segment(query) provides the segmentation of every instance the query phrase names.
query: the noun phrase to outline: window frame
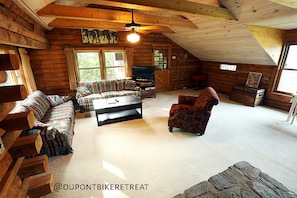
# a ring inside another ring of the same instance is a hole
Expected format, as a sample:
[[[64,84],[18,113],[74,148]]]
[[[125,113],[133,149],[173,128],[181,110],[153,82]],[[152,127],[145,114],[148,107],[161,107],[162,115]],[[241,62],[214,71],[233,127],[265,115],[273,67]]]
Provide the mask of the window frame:
[[[102,78],[97,80],[106,80],[107,78],[107,73],[106,69],[111,67],[107,67],[105,64],[105,57],[104,52],[122,52],[124,56],[124,77],[127,77],[128,62],[127,58],[127,54],[125,49],[111,49],[103,48],[97,49],[99,48],[94,49],[86,48],[76,48],[74,51],[76,60],[76,64],[75,66],[78,72],[79,78],[81,82],[80,71],[79,73],[80,69],[78,64],[77,53],[82,52],[97,52],[99,56],[99,62],[100,66],[99,66],[101,77]],[[95,69],[93,68],[88,68],[91,69]]]
[[[152,47],[152,64],[156,69],[157,70],[168,70],[170,69],[171,61],[171,46],[169,45],[164,45],[158,44],[156,45],[152,45],[153,49]],[[165,69],[164,66],[164,62],[163,65],[161,68],[157,65],[155,65],[155,50],[167,50],[167,64]]]
[[[294,45],[297,46],[297,43],[288,43],[284,45],[282,49],[281,55],[278,66],[278,69],[276,73],[276,76],[273,88],[273,92],[286,95],[290,95],[290,96],[294,93],[282,91],[278,90],[278,89],[280,82],[283,70],[290,71],[296,71],[297,73],[297,68],[295,69],[289,68],[285,68],[285,64],[289,53],[290,46]]]
[[[237,64],[231,64],[225,63],[221,63],[220,66],[220,70],[224,71],[228,71],[235,72],[237,71]]]
[[[81,50],[75,50],[76,64],[77,72],[78,70],[79,79],[81,79],[80,72],[80,70],[86,70],[99,69],[101,78],[101,80],[103,75],[102,70],[102,56],[99,50],[83,50],[79,49]],[[79,68],[78,59],[77,53],[84,53],[82,52],[87,53],[92,52],[96,52],[98,54],[99,62],[99,67],[85,68]]]
[[[127,76],[128,60],[127,59],[126,50],[122,50],[118,49],[119,50],[103,50],[101,51],[102,55],[102,61],[104,68],[104,76],[105,78],[103,79],[107,79],[107,68],[123,68],[124,73],[124,77],[128,77]],[[111,66],[106,66],[105,57],[105,52],[115,52],[113,53],[119,52],[123,53],[124,65],[125,66],[115,66],[109,67]]]

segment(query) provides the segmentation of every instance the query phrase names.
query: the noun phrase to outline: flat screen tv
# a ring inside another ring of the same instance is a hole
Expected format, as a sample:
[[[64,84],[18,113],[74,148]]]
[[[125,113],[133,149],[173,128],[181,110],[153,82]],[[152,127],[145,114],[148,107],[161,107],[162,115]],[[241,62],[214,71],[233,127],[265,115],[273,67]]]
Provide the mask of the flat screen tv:
[[[137,82],[154,82],[155,72],[155,67],[153,66],[133,66],[132,69],[132,79],[136,81]]]

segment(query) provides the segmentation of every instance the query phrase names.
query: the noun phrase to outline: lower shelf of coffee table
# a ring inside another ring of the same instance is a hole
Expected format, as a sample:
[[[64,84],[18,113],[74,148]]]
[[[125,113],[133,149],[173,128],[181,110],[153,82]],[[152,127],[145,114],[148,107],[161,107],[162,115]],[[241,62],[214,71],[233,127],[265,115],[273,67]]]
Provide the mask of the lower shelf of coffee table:
[[[131,110],[127,110],[116,112],[100,114],[97,114],[98,126],[100,126],[106,124],[118,122],[130,120],[135,119],[142,118],[141,112],[140,114],[137,110],[138,109],[129,109]]]

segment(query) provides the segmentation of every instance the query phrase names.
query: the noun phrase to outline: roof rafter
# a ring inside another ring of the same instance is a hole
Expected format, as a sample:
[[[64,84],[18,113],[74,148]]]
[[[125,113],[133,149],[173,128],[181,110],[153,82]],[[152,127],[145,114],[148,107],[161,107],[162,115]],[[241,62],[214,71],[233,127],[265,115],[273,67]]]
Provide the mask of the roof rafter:
[[[185,0],[172,0],[168,1],[152,0],[149,1],[145,0],[72,0],[72,1],[88,3],[92,4],[112,6],[118,7],[135,9],[149,11],[166,11],[167,13],[180,15],[187,14],[197,14],[209,17],[214,17],[221,20],[231,20],[229,21],[237,20],[233,14],[229,10],[225,8],[207,5],[199,3],[189,1]]]
[[[126,31],[125,26],[123,23],[111,22],[101,21],[87,20],[67,19],[56,19],[49,23],[49,26],[54,27],[79,29],[82,28],[91,28],[106,29],[111,30]],[[175,32],[168,27],[160,26],[155,28],[154,27],[150,28],[149,28],[151,32],[172,33]],[[150,27],[152,26],[147,26]]]
[[[59,5],[55,4],[50,4],[37,12],[38,15],[41,16],[57,18],[66,19],[86,20],[101,21],[110,22],[127,23],[131,23],[131,12],[112,10],[102,9],[98,8],[80,7]],[[194,28],[192,29],[198,28],[192,22],[186,19],[180,18],[173,18],[161,16],[144,14],[139,13],[135,13],[134,16],[135,21],[144,25],[148,25],[171,26],[176,26],[188,28]]]

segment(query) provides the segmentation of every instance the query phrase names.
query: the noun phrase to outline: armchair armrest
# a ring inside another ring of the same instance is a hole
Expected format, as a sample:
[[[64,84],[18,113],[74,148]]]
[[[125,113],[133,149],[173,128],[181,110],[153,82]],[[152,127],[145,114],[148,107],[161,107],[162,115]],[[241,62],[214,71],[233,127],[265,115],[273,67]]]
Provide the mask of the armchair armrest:
[[[211,112],[207,110],[202,110],[194,106],[184,105],[178,105],[178,106],[175,110],[174,114],[184,114],[192,116],[197,115],[209,115]]]
[[[192,106],[194,105],[197,98],[196,96],[183,95],[179,95],[178,98],[178,104],[183,104],[192,105]]]

